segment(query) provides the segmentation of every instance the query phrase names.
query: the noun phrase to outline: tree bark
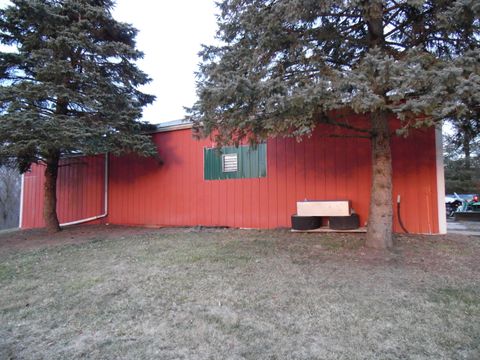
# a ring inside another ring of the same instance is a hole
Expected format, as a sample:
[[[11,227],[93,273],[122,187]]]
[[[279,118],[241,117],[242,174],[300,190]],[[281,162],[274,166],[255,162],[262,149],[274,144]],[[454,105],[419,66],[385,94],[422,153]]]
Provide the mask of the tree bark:
[[[44,213],[43,211],[45,226],[49,232],[57,232],[61,230],[56,210],[57,197],[56,196],[56,190],[58,171],[58,167],[59,163],[60,155],[58,151],[50,151],[46,159],[46,167],[44,175],[45,176],[44,195]]]
[[[371,128],[372,134],[372,180],[369,216],[366,244],[367,247],[382,249],[388,248],[392,246],[392,225],[393,221],[392,194],[392,169],[390,139],[390,132],[388,122],[388,114],[386,111],[378,110],[370,114],[372,126]],[[383,49],[385,44],[383,16],[383,1],[377,0],[365,1],[365,11],[364,16],[368,29],[368,45],[369,49]],[[372,90],[378,95],[386,98],[387,90],[382,85],[377,83],[375,77],[372,81]]]
[[[390,133],[388,123],[388,117],[386,112],[378,111],[371,114],[372,132],[372,183],[366,246],[372,248],[383,249],[391,247],[393,243],[392,238],[393,207],[392,200],[392,165],[390,141]]]
[[[463,150],[465,157],[465,168],[466,170],[470,170],[471,166],[471,156],[470,143],[471,139],[468,133],[468,130],[464,132],[463,145]]]

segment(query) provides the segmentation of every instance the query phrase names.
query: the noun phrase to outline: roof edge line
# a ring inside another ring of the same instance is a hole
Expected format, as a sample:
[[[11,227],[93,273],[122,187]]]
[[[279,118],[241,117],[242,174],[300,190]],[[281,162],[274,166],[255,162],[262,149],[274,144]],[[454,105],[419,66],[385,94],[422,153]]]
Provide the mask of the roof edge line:
[[[189,129],[193,127],[193,124],[189,123],[185,124],[173,125],[161,127],[157,127],[157,129],[153,130],[150,132],[148,133],[154,133],[167,132],[172,131],[185,129]]]

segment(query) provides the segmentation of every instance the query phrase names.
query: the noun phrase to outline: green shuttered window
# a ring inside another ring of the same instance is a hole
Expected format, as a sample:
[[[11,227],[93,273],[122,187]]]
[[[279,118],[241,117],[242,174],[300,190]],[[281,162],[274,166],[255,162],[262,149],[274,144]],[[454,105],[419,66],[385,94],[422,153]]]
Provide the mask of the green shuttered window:
[[[253,178],[266,177],[266,144],[259,144],[256,148],[244,145],[238,147],[224,147],[220,150],[213,148],[204,148],[204,180],[211,180],[233,179],[244,178]]]

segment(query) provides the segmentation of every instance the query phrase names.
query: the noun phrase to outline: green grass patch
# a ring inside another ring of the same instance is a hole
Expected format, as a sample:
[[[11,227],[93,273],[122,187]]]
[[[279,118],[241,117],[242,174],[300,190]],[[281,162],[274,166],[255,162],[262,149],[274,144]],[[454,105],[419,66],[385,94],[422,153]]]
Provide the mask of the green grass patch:
[[[0,283],[4,281],[5,281],[9,280],[15,275],[16,271],[15,267],[9,264],[0,264]]]
[[[443,262],[434,263],[431,268],[423,260],[427,255],[432,259],[449,249],[427,244],[412,252],[410,244],[402,244],[409,257],[404,259],[401,251],[396,254],[403,262],[392,263],[362,249],[364,235],[296,234],[285,231],[193,231],[168,229],[135,235],[132,229],[115,237],[110,233],[96,235],[93,241],[5,253],[0,258],[0,358],[47,359],[98,358],[104,359],[199,358],[268,359],[333,359],[410,358],[433,359],[478,358],[480,331],[480,270],[471,259],[452,251],[446,270]]]
[[[444,288],[440,288],[435,290],[431,297],[433,301],[448,304],[456,303],[462,305],[470,307],[475,307],[480,309],[480,289],[476,288],[459,288],[448,287]]]

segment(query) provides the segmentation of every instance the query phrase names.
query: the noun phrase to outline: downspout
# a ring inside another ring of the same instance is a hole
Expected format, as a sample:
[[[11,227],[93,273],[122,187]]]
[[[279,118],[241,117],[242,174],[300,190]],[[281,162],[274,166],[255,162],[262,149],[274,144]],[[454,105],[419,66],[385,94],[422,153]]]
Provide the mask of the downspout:
[[[109,169],[109,157],[107,152],[105,155],[104,184],[104,210],[103,214],[87,218],[60,224],[61,227],[73,225],[80,224],[104,218],[108,215],[108,188],[109,172],[108,167]]]
[[[23,210],[24,204],[23,206],[24,198],[24,180],[25,174],[22,174],[21,177],[21,190],[20,197],[19,216],[19,226],[17,226],[21,229],[22,228],[23,218]]]

